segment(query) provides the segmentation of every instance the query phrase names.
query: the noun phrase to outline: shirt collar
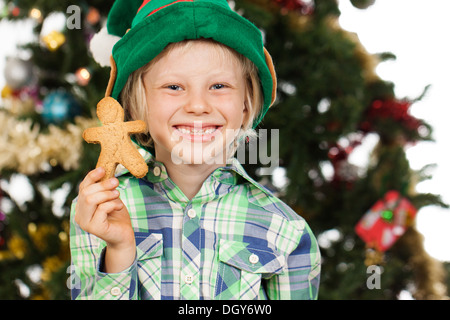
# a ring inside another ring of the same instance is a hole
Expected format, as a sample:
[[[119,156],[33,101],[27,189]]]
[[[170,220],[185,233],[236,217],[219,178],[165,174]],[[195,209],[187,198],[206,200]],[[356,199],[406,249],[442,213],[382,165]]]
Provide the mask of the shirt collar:
[[[213,179],[223,184],[236,185],[241,178],[243,178],[261,191],[267,194],[272,194],[269,190],[265,188],[258,183],[251,177],[247,173],[243,167],[236,158],[232,158],[226,166],[220,167],[213,171],[207,179]],[[137,144],[133,141],[139,152],[143,157],[148,166],[148,172],[145,179],[153,183],[161,182],[169,178],[165,165],[161,162],[157,161],[150,151]],[[116,177],[118,177],[129,173],[129,170],[119,164],[116,170]]]

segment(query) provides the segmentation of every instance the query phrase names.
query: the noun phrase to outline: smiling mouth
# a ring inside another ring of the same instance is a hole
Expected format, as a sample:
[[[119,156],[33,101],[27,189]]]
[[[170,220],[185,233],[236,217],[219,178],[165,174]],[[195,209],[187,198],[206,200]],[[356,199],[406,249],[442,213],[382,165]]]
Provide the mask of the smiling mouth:
[[[211,135],[213,134],[223,126],[216,126],[212,125],[204,126],[195,126],[179,125],[173,127],[179,132],[184,135],[191,135],[198,136],[207,135]]]

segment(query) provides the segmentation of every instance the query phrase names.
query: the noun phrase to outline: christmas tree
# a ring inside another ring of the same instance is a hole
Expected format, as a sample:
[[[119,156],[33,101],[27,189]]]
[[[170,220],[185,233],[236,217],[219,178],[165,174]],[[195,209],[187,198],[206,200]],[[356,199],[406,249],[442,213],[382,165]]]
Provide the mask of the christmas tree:
[[[14,21],[26,19],[33,21],[33,32],[36,36],[34,41],[21,47],[19,51],[31,57],[27,60],[12,56],[7,60],[4,72],[6,85],[2,90],[2,107],[0,111],[0,121],[3,126],[0,144],[4,155],[1,160],[0,177],[2,181],[1,200],[3,213],[0,218],[1,245],[0,252],[0,299],[68,299],[70,295],[68,287],[70,255],[69,250],[69,224],[68,219],[70,203],[77,194],[77,186],[87,171],[95,167],[98,147],[82,143],[81,134],[85,128],[97,125],[95,114],[95,105],[104,95],[105,84],[109,76],[109,68],[99,66],[92,58],[89,52],[90,39],[100,29],[103,17],[111,9],[109,1],[84,1],[75,6],[69,1],[6,1],[2,5],[2,18]],[[25,182],[31,196],[23,203],[19,202],[20,191],[13,194],[8,189],[18,177]]]
[[[394,85],[379,78],[374,69],[379,62],[395,58],[391,53],[368,54],[355,35],[342,29],[338,23],[339,13],[337,0],[237,0],[229,2],[237,12],[248,18],[264,31],[265,45],[274,59],[279,83],[277,100],[258,129],[279,129],[279,136],[268,136],[269,144],[278,146],[280,172],[284,172],[286,180],[280,185],[273,176],[261,175],[263,163],[243,164],[255,179],[263,182],[308,221],[318,238],[323,258],[319,299],[396,299],[402,290],[409,290],[416,299],[437,299],[446,297],[445,268],[425,252],[422,239],[415,227],[414,216],[420,208],[430,205],[446,206],[438,195],[416,193],[415,184],[428,178],[427,167],[417,172],[411,169],[405,154],[405,147],[418,141],[432,140],[432,129],[426,122],[411,115],[409,109],[415,100],[395,96]],[[70,204],[77,194],[77,187],[88,171],[95,167],[99,151],[99,146],[85,143],[81,136],[83,129],[99,125],[94,111],[97,103],[104,95],[110,69],[96,62],[89,49],[91,40],[104,24],[113,1],[83,0],[74,5],[68,1],[45,1],[13,0],[0,4],[0,18],[10,20],[33,20],[35,40],[21,48],[30,58],[9,57],[4,73],[6,85],[2,90],[2,102],[0,112],[2,158],[0,162],[0,299],[68,299],[71,282],[68,225]],[[369,165],[363,168],[351,164],[348,159],[354,149],[369,138],[378,140]],[[19,201],[11,186],[19,179],[26,182],[31,195],[27,201]],[[353,5],[362,8],[377,4],[372,0],[352,0]],[[63,16],[64,25],[48,29],[45,24]]]

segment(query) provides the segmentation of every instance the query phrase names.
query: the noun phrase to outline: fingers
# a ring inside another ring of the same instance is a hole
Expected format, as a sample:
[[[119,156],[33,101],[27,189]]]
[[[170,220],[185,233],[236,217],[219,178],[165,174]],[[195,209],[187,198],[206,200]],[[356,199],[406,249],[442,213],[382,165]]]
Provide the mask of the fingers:
[[[121,210],[124,206],[122,202],[118,199],[115,200],[101,203],[97,208],[94,214],[89,222],[85,227],[86,227],[85,231],[95,234],[102,235],[106,233],[107,229],[110,224],[107,221],[108,215],[116,211]]]
[[[96,169],[89,172],[85,178],[81,183],[79,187],[79,192],[81,196],[86,197],[92,194],[103,191],[108,190],[112,190],[118,187],[119,183],[118,179],[114,178],[108,179],[104,181],[101,181],[105,174],[105,170],[100,167]]]
[[[85,188],[85,187],[97,182],[101,180],[101,178],[103,178],[105,174],[105,172],[104,168],[100,167],[97,168],[91,171],[87,174],[85,178],[81,183],[79,187],[81,189]]]
[[[103,168],[98,168],[90,172],[89,172],[79,187],[79,194],[76,206],[76,211],[75,220],[80,226],[88,224],[93,216],[99,205],[119,198],[119,192],[115,189],[119,184],[118,180],[114,178],[99,182],[98,181],[104,176],[105,172]]]
[[[76,206],[75,222],[80,225],[81,228],[89,232],[87,229],[93,219],[98,215],[106,220],[106,215],[111,212],[115,210],[120,210],[123,208],[123,204],[119,197],[119,193],[116,189],[111,191],[106,191],[94,193],[85,197],[80,193]],[[102,219],[97,217],[97,222]]]
[[[128,211],[126,207],[119,197],[120,193],[116,189],[120,183],[117,178],[111,178],[103,181],[105,174],[105,170],[101,168],[97,168],[87,174],[87,175],[80,185],[78,198],[75,209],[75,221],[81,229],[104,240],[109,245],[128,244],[134,241],[134,233]]]
[[[94,212],[98,206],[104,203],[117,199],[119,196],[119,191],[115,190],[111,190],[113,191],[102,191],[87,195],[84,200],[84,206],[86,211],[90,213],[91,214],[86,214],[86,218],[89,218]]]

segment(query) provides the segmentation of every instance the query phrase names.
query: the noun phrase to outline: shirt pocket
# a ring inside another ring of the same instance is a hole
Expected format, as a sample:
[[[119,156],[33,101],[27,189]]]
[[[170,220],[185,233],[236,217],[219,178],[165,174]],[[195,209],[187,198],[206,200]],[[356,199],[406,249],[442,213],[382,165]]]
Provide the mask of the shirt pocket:
[[[163,249],[163,243],[162,234],[137,233],[135,235],[137,247],[137,266],[139,299],[146,300],[161,299],[161,268]]]
[[[215,299],[230,300],[230,299],[249,300],[258,299],[262,278],[269,278],[277,274],[282,273],[285,262],[284,256],[281,255],[276,251],[266,246],[235,241],[221,239],[219,243],[219,260],[218,271],[215,288]]]

